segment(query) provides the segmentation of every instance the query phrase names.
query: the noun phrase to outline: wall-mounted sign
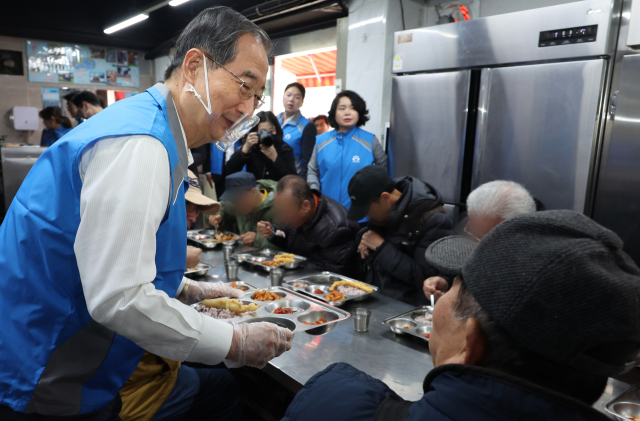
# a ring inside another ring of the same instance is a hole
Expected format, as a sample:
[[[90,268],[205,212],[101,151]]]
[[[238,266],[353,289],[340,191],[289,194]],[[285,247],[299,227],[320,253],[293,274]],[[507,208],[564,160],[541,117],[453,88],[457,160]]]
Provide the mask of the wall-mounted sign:
[[[28,60],[28,71],[29,81],[35,82],[100,85],[107,86],[140,87],[139,77],[138,53],[134,51],[100,47],[95,47],[27,40],[26,44]]]

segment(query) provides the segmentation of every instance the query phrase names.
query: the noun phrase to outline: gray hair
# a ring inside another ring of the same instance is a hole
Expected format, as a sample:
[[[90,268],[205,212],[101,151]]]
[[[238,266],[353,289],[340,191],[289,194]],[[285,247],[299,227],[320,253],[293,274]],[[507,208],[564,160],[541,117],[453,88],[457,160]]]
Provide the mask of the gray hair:
[[[175,50],[171,63],[167,68],[164,75],[165,80],[169,80],[175,70],[181,67],[187,52],[194,47],[202,50],[222,65],[226,64],[234,60],[237,54],[237,42],[240,37],[246,34],[252,34],[265,49],[268,55],[272,48],[271,40],[264,30],[260,28],[241,14],[228,7],[219,6],[206,9],[197,15],[186,27],[182,32],[176,42]],[[212,69],[218,68],[215,64],[211,63]]]
[[[470,193],[467,199],[467,209],[469,214],[473,213],[483,218],[506,220],[522,214],[532,213],[536,211],[536,206],[532,197],[526,189],[521,185],[513,181],[497,180],[483,184]]]

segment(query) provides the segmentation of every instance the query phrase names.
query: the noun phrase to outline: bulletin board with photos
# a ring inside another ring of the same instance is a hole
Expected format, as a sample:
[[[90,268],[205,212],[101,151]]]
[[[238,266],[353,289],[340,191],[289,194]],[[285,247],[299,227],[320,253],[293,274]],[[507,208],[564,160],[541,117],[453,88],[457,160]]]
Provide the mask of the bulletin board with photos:
[[[138,52],[121,49],[102,47],[77,45],[40,41],[26,40],[28,63],[28,73],[29,81],[36,82],[131,87],[140,87],[138,60]]]

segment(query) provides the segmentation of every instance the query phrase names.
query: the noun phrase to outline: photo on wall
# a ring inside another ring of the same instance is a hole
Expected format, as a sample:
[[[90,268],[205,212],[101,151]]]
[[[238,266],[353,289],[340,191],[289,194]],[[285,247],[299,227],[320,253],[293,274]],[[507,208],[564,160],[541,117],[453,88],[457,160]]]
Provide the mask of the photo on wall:
[[[123,78],[131,78],[131,69],[130,67],[118,66],[117,69],[117,73],[118,77]]]
[[[0,74],[7,75],[23,75],[24,73],[22,54],[22,51],[0,50]]]
[[[99,84],[105,83],[105,73],[103,72],[91,72],[90,75],[90,79],[91,83],[101,83]]]
[[[112,86],[117,86],[117,71],[115,70],[110,70],[106,72],[107,80],[107,85]]]
[[[129,58],[128,51],[126,50],[116,50],[117,52],[116,57],[117,55],[117,64],[122,65],[128,65],[129,63]]]
[[[131,51],[129,51],[129,65],[138,65],[138,56],[137,52]]]
[[[106,62],[109,63],[116,63],[117,61],[117,51],[114,49],[107,49],[106,52]]]
[[[59,82],[68,83],[73,83],[74,81],[74,73],[70,72],[60,72],[62,73],[58,73],[58,80]]]
[[[90,48],[91,52],[91,58],[96,59],[105,59],[106,55],[106,51],[104,48],[92,47]]]

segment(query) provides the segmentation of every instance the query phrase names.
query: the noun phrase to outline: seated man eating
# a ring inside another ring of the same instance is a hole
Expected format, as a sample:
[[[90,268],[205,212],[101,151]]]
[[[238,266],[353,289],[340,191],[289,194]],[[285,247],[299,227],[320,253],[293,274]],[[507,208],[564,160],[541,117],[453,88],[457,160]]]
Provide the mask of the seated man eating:
[[[351,180],[348,187],[351,204],[348,215],[351,220],[358,221],[367,216],[369,220],[367,227],[360,232],[357,239],[359,253],[367,268],[366,282],[379,287],[382,294],[415,305],[422,305],[428,302],[422,291],[425,278],[439,274],[439,271],[427,262],[424,257],[427,247],[436,240],[452,234],[453,223],[445,211],[442,197],[431,185],[410,176],[392,180],[382,166],[368,166],[358,171]]]
[[[478,242],[488,233],[500,223],[516,216],[536,212],[536,201],[521,184],[512,181],[502,180],[496,180],[481,185],[470,193],[466,202],[468,217],[463,229],[465,235]],[[449,289],[454,276],[450,276],[447,280],[441,276],[434,276],[424,280],[423,289],[425,296],[429,297],[433,293],[436,300]]]
[[[435,305],[429,347],[435,368],[424,378],[424,396],[417,402],[406,402],[383,383],[344,363],[334,364],[310,379],[291,404],[283,421],[347,420],[468,421],[510,420],[581,421],[610,419],[592,407],[604,391],[608,377],[619,374],[637,365],[640,348],[640,305],[640,270],[624,252],[621,239],[585,216],[574,212],[561,210],[528,214],[504,221],[478,243],[459,236],[444,238],[431,245],[426,253],[427,261],[445,273],[457,274],[452,287]],[[420,361],[414,361],[415,369],[420,369]]]
[[[277,185],[274,201],[275,215],[282,228],[275,227],[267,220],[258,223],[258,232],[260,236],[279,248],[307,257],[306,268],[331,271],[348,276],[355,272],[355,238],[359,228],[358,223],[348,220],[346,208],[334,200],[311,188],[305,180],[298,176],[289,175],[282,178]]]
[[[269,241],[257,235],[257,222],[262,221],[272,221],[273,211],[272,207],[275,192],[276,182],[272,180],[257,180],[252,173],[240,172],[229,175],[225,180],[225,191],[220,198],[222,208],[219,214],[209,217],[209,223],[216,227],[229,225],[235,220],[243,244],[260,249],[268,248],[278,250],[280,249],[269,242]]]

